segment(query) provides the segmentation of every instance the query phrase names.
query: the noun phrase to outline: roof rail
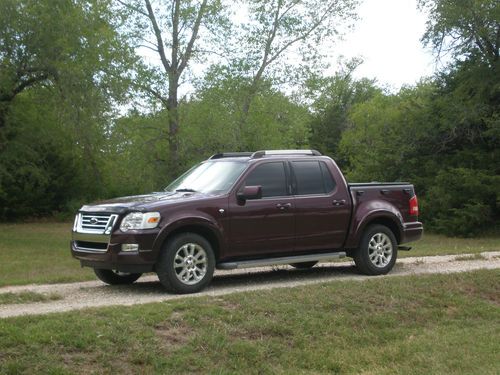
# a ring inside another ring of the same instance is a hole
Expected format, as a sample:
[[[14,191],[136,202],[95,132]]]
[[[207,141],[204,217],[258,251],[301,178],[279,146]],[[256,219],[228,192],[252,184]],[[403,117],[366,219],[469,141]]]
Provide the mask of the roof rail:
[[[251,157],[253,153],[251,152],[228,152],[226,153],[218,153],[213,155],[208,159],[218,159],[232,157]]]
[[[267,155],[301,155],[320,156],[322,155],[319,151],[315,150],[260,150],[262,151],[257,151],[252,154],[251,159],[260,158]]]

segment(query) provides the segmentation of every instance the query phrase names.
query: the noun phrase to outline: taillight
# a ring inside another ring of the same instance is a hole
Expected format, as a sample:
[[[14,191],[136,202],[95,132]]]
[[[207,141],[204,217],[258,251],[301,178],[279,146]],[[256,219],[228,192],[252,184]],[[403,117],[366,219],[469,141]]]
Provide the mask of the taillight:
[[[409,214],[413,216],[418,216],[419,213],[417,196],[415,194],[409,201]]]

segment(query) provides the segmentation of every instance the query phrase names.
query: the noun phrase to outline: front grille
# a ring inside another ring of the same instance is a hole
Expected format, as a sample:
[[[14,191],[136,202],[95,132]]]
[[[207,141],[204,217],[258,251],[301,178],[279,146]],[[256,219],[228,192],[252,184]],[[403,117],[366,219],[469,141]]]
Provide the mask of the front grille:
[[[78,250],[89,251],[101,252],[105,252],[107,249],[108,244],[106,243],[91,242],[85,241],[75,241],[75,244]]]
[[[111,215],[104,214],[102,215],[82,214],[82,220],[81,225],[82,229],[87,230],[91,230],[95,231],[104,232],[110,219]]]
[[[109,234],[112,230],[118,216],[119,215],[114,214],[100,213],[92,214],[94,213],[80,213],[77,217],[77,223],[76,221],[75,231],[81,233],[104,234]]]

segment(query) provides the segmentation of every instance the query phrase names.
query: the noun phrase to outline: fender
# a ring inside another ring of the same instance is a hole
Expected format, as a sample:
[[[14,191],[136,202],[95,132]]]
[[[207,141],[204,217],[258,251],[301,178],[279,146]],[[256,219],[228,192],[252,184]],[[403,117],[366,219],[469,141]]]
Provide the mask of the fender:
[[[353,216],[350,227],[350,234],[346,241],[345,248],[357,248],[364,231],[369,224],[375,221],[388,220],[391,222],[393,230],[397,229],[396,237],[401,238],[404,228],[403,219],[398,209],[394,206],[386,201],[378,200],[374,200],[362,204],[357,208],[355,213]]]
[[[184,227],[195,226],[202,227],[212,233],[217,240],[219,247],[219,251],[222,255],[225,249],[224,234],[223,236],[224,229],[215,221],[212,218],[200,215],[184,215],[186,216],[174,217],[162,227],[155,240],[153,246],[153,251],[159,253],[166,238],[172,233],[178,229]]]

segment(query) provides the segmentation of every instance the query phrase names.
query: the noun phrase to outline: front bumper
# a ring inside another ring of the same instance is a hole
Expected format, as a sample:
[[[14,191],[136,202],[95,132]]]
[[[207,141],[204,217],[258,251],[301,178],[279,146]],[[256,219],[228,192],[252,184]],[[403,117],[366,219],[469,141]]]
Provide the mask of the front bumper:
[[[423,234],[423,224],[420,222],[412,222],[410,223],[406,223],[404,226],[402,236],[400,243],[406,243],[415,241],[420,240]]]
[[[123,233],[118,230],[110,235],[72,232],[71,250],[72,256],[80,261],[81,265],[94,268],[103,269],[110,269],[122,272],[141,273],[154,271],[154,266],[157,260],[158,253],[153,250],[153,245],[160,229],[154,229],[127,233]],[[122,251],[122,244],[139,244],[139,251]]]

